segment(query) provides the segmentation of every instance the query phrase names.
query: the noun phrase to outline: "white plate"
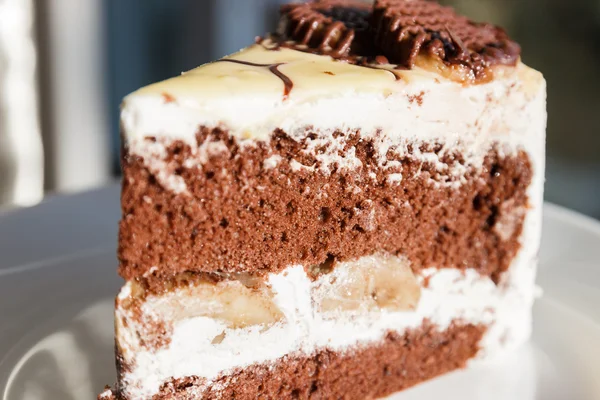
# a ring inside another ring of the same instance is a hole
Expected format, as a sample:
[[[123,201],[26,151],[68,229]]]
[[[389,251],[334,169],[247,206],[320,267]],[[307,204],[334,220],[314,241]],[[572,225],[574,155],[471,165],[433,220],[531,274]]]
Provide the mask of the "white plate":
[[[115,381],[112,319],[113,297],[122,282],[116,275],[116,232],[119,213],[117,185],[76,196],[54,198],[32,209],[0,215],[0,393],[2,400],[70,400],[93,399],[105,384],[111,384]],[[505,359],[494,364],[450,374],[394,396],[395,400],[433,399],[488,400],[595,400],[600,399],[600,277],[600,223],[555,206],[546,204],[539,284],[544,288],[544,297],[536,303],[534,313],[534,334],[531,342]]]

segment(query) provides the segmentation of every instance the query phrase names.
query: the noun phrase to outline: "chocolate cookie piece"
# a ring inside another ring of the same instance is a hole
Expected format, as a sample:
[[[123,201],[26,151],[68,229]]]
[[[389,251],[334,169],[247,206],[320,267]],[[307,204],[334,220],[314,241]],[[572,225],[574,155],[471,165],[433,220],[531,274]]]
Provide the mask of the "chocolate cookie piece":
[[[348,0],[320,0],[315,2],[296,4],[288,4],[283,6],[281,10],[284,22],[282,32],[285,38],[293,41],[298,44],[307,46],[317,53],[330,55],[334,58],[343,58],[353,54],[362,54],[367,48],[371,47],[369,21],[371,6],[363,2]]]
[[[371,21],[375,44],[391,62],[412,68],[418,56],[422,54],[438,58],[446,63],[463,65],[472,69],[476,76],[483,74],[488,67],[495,64],[515,65],[520,55],[520,46],[511,40],[503,29],[490,24],[475,23],[467,18],[456,14],[452,8],[442,6],[437,3],[424,0],[376,0]]]

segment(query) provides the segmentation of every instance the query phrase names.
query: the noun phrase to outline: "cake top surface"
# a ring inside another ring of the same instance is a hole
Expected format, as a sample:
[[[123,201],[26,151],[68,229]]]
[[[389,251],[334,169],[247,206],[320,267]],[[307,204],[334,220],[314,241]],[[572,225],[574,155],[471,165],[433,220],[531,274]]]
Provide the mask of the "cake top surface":
[[[542,75],[526,66],[519,60],[519,48],[501,29],[485,24],[476,24],[435,3],[423,0],[378,0],[371,4],[349,0],[318,0],[311,2],[283,6],[280,30],[234,54],[184,73],[180,76],[147,86],[127,96],[123,104],[122,121],[126,139],[152,135],[193,138],[199,126],[225,126],[232,135],[244,138],[267,138],[275,128],[293,128],[298,124],[326,127],[338,126],[343,122],[351,128],[382,129],[391,124],[397,128],[398,115],[413,109],[414,118],[444,120],[452,108],[447,104],[461,97],[464,107],[471,108],[469,99],[485,99],[488,93],[495,95],[510,87],[526,95],[538,93],[544,85]],[[364,111],[369,103],[372,111]],[[412,108],[423,105],[418,112]]]
[[[502,76],[519,65],[520,47],[508,37],[502,29],[489,24],[476,23],[456,14],[452,9],[427,0],[377,0],[372,4],[350,0],[316,0],[311,2],[283,5],[281,11],[281,24],[278,32],[235,54],[197,68],[177,77],[142,89],[137,94],[164,94],[165,100],[185,101],[185,96],[194,93],[194,97],[227,97],[250,92],[258,95],[276,92],[281,94],[283,100],[302,94],[312,96],[341,91],[358,93],[380,91],[387,93],[402,90],[410,83],[427,81],[450,82],[464,86],[491,82],[501,70]]]
[[[137,94],[149,94],[164,93],[167,99],[170,94],[175,99],[181,99],[180,95],[193,94],[208,98],[229,97],[243,92],[252,93],[257,96],[278,93],[283,100],[309,92],[314,96],[338,91],[355,92],[372,92],[397,88],[400,84],[395,81],[431,80],[436,74],[418,67],[411,70],[397,70],[391,65],[366,67],[335,60],[329,56],[318,55],[279,46],[271,40],[267,39],[217,61],[201,66],[174,78],[148,86],[140,90]]]
[[[147,86],[131,95],[137,97],[161,95],[165,103],[174,102],[182,106],[196,107],[200,102],[230,99],[242,95],[251,95],[256,98],[273,97],[273,101],[300,100],[310,100],[318,97],[367,93],[379,93],[385,96],[434,84],[459,87],[467,86],[469,71],[462,68],[456,68],[434,61],[434,64],[415,65],[410,69],[400,69],[390,63],[380,64],[359,65],[338,60],[328,55],[321,55],[281,46],[271,39],[265,39],[234,54],[184,73],[180,76]],[[536,81],[540,78],[529,68],[518,62],[515,67],[500,65],[494,67],[495,79],[516,75]]]

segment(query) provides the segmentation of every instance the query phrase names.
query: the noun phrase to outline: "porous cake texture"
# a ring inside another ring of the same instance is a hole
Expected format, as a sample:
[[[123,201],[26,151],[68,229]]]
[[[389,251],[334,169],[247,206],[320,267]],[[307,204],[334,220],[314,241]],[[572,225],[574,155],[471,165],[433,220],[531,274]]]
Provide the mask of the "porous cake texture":
[[[122,217],[119,236],[119,273],[126,281],[116,300],[115,322],[118,383],[99,396],[103,399],[366,399],[382,397],[479,360],[493,359],[525,342],[530,335],[541,221],[546,115],[545,82],[541,74],[522,64],[519,46],[499,27],[473,22],[436,3],[423,0],[377,0],[373,5],[343,0],[324,0],[283,6],[280,29],[239,52],[166,81],[147,86],[126,97],[122,107],[123,164]]]

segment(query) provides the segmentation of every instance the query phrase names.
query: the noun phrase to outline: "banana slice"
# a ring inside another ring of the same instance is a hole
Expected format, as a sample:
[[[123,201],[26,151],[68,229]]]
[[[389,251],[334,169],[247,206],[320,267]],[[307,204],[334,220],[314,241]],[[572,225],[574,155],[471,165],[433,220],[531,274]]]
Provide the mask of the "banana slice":
[[[414,310],[417,306],[420,298],[421,288],[408,263],[405,259],[389,255],[377,255],[369,257],[364,257],[354,262],[346,262],[336,265],[332,273],[320,277],[313,290],[313,298],[317,304],[319,310],[324,313],[336,311],[373,311],[377,310],[400,311],[407,311]]]
[[[238,281],[223,281],[218,283],[206,282],[201,282],[195,285],[178,290],[168,295],[164,295],[153,301],[152,308],[153,312],[161,314],[173,322],[185,319],[201,316],[224,321],[229,328],[242,328],[254,325],[272,325],[283,319],[283,314],[273,302],[272,293],[267,288],[255,289],[249,287]]]

